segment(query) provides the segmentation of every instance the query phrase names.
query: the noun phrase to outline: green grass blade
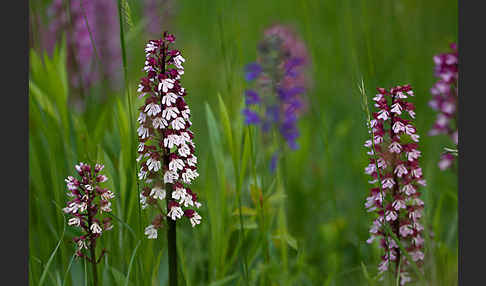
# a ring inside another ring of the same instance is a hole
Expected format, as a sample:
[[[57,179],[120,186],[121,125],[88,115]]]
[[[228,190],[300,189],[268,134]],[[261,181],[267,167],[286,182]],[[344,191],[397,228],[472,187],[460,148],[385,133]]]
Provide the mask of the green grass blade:
[[[64,286],[66,283],[68,275],[69,272],[72,264],[74,260],[76,254],[73,254],[66,270],[64,276],[62,284]]]
[[[235,273],[217,281],[214,281],[209,284],[209,286],[217,286],[230,285],[227,283],[231,282],[237,278],[238,278],[239,275]]]
[[[136,254],[139,247],[141,243],[141,240],[139,240],[131,256],[127,273],[124,286],[128,286],[129,284],[129,279],[132,267],[135,257]]]
[[[59,208],[55,202],[53,200],[53,202],[59,210],[61,210],[61,212],[63,216],[63,222],[64,222],[63,226],[63,230],[60,238],[56,246],[50,256],[43,271],[39,282],[39,286],[42,286],[44,282],[48,272],[50,265],[51,265],[55,255],[57,252],[61,244],[64,237],[66,227],[65,218],[64,212]]]

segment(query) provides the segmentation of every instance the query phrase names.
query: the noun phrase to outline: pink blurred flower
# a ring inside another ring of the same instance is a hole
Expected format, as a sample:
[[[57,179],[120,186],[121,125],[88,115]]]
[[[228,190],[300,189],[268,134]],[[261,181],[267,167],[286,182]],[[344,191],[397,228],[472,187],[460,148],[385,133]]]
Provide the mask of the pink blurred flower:
[[[45,49],[50,53],[63,33],[66,37],[68,57],[67,62],[70,81],[73,86],[87,88],[102,78],[106,79],[113,89],[119,86],[121,77],[121,54],[119,42],[119,30],[117,6],[116,1],[73,0],[69,2],[70,21],[68,15],[68,8],[65,0],[54,0],[48,10],[50,21],[48,28],[41,30]],[[91,38],[92,36],[101,63],[96,64],[97,59]]]
[[[447,134],[456,146],[458,142],[457,111],[458,89],[458,56],[457,45],[454,43],[450,45],[452,52],[435,55],[433,59],[435,64],[434,72],[438,80],[431,89],[432,98],[429,102],[429,106],[434,110],[437,111],[437,117],[435,122],[428,134],[431,136],[442,134]],[[445,170],[452,166],[455,160],[449,156],[442,155],[439,163],[439,167],[441,170]]]

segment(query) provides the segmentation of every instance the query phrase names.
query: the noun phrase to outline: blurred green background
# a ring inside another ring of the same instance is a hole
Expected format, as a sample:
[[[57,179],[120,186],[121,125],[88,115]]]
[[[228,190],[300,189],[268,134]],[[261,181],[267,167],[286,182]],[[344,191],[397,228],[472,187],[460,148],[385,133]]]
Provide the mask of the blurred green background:
[[[368,95],[372,97],[376,86],[388,87],[408,83],[415,89],[416,125],[421,138],[422,166],[428,185],[424,188],[426,240],[424,280],[411,285],[457,285],[457,174],[452,171],[441,172],[436,164],[444,147],[452,147],[446,136],[428,137],[427,132],[434,122],[435,114],[427,105],[434,81],[432,55],[449,51],[449,43],[457,41],[457,0],[421,0],[261,1],[196,1],[182,0],[170,5],[172,12],[159,31],[168,30],[177,36],[176,44],[186,59],[182,83],[188,91],[200,174],[192,189],[198,192],[203,204],[201,225],[193,229],[185,222],[178,227],[178,244],[180,285],[315,285],[395,285],[390,278],[381,283],[375,280],[381,253],[376,245],[365,244],[372,219],[363,206],[369,189],[364,169],[368,159],[363,144],[368,136],[357,83],[363,79]],[[75,173],[74,166],[79,160],[104,162],[109,187],[118,195],[113,206],[116,228],[103,234],[101,244],[110,252],[97,267],[104,285],[165,285],[167,280],[167,250],[164,233],[155,241],[144,238],[143,229],[151,220],[150,212],[142,211],[140,226],[135,164],[135,134],[129,125],[137,116],[136,110],[141,104],[136,93],[139,78],[143,76],[144,43],[151,38],[144,31],[142,1],[126,1],[130,14],[124,16],[129,89],[133,114],[129,113],[128,93],[121,88],[108,92],[98,84],[91,87],[82,101],[84,108],[78,109],[71,99],[76,97],[67,78],[65,43],[59,42],[52,56],[43,53],[36,40],[31,40],[29,88],[29,277],[31,285],[89,285],[90,270],[82,260],[73,259],[75,230],[67,226],[61,210],[67,200],[64,178]],[[276,23],[293,25],[307,45],[312,61],[311,74],[313,85],[306,95],[312,107],[300,120],[299,150],[287,153],[279,176],[275,178],[265,172],[254,135],[258,130],[244,126],[241,114],[245,86],[243,65],[255,60],[257,45],[265,28]],[[49,1],[30,1],[31,20],[38,16],[46,20]],[[245,224],[243,241],[239,228],[238,203],[241,198]],[[44,28],[31,24],[31,34]],[[249,268],[248,278],[243,274],[245,261]],[[258,203],[261,192],[265,203]],[[270,257],[264,257],[268,245]],[[257,180],[270,182],[262,185]]]

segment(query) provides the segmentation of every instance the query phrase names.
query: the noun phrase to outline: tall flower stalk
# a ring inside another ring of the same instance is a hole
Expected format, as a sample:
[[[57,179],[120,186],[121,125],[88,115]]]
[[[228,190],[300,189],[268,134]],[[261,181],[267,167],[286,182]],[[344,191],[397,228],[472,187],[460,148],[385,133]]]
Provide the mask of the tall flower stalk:
[[[370,229],[371,236],[366,242],[371,243],[375,240],[379,240],[379,245],[385,252],[379,267],[379,272],[383,273],[391,267],[401,286],[412,280],[408,272],[410,262],[407,258],[411,257],[414,263],[419,265],[423,262],[424,256],[423,252],[424,240],[422,235],[423,227],[420,223],[423,211],[424,203],[420,198],[419,187],[426,185],[418,159],[421,155],[418,144],[419,136],[413,123],[415,118],[414,105],[406,100],[415,94],[409,85],[393,87],[389,90],[378,88],[378,93],[373,99],[378,112],[373,112],[369,125],[371,138],[365,142],[365,147],[370,148],[368,155],[370,155],[369,164],[365,169],[365,173],[371,176],[369,183],[373,186],[366,200],[365,206],[369,212],[374,212],[376,216]],[[392,237],[388,231],[392,232],[397,241]]]
[[[145,103],[140,109],[138,133],[139,144],[138,149],[139,156],[137,160],[141,166],[138,177],[143,184],[143,191],[140,195],[140,202],[143,208],[151,207],[157,212],[151,224],[145,228],[145,233],[149,239],[157,239],[159,231],[162,227],[167,216],[167,234],[169,254],[169,285],[177,285],[176,232],[176,221],[186,216],[193,227],[201,223],[201,216],[194,210],[202,207],[195,194],[188,185],[199,176],[196,166],[198,161],[194,154],[195,146],[192,140],[194,135],[189,129],[192,124],[190,120],[190,110],[184,99],[187,94],[186,90],[181,86],[180,77],[185,72],[182,65],[185,61],[179,50],[171,48],[176,38],[171,34],[164,32],[162,39],[149,41],[145,48],[146,58],[144,69],[146,76],[141,79],[138,90]],[[165,199],[165,209],[162,203]]]
[[[263,146],[261,150],[264,158],[265,165],[269,170],[276,183],[277,192],[284,193],[286,176],[283,169],[279,168],[280,162],[284,160],[286,151],[299,149],[297,141],[299,136],[298,119],[306,110],[306,103],[304,95],[308,87],[308,78],[306,73],[309,62],[307,50],[304,43],[290,27],[282,25],[274,25],[264,31],[264,36],[258,47],[256,61],[245,66],[245,78],[251,87],[245,90],[245,106],[242,111],[246,124],[258,127],[263,143],[257,146]],[[285,202],[282,201],[277,212],[278,220],[278,228],[276,237],[281,238],[281,282],[288,280],[288,253],[285,238],[288,234],[285,212]],[[269,238],[266,234],[273,220],[264,207],[265,203],[265,195],[260,201],[261,232],[264,238],[263,251],[265,263],[270,263],[270,249]],[[266,285],[270,283],[269,277],[263,272],[262,283]],[[261,188],[266,189],[265,181],[266,172],[261,178]]]
[[[434,110],[438,112],[436,120],[428,134],[432,136],[442,134],[448,135],[456,146],[458,145],[457,107],[458,95],[458,52],[456,43],[450,44],[451,52],[439,54],[434,56],[435,69],[435,76],[439,79],[430,90],[433,97],[429,102],[429,106]],[[446,152],[441,155],[438,165],[441,170],[445,170],[451,167],[455,161],[455,155]]]
[[[70,176],[65,179],[69,191],[67,194],[71,199],[63,210],[66,213],[70,215],[68,222],[70,226],[78,227],[84,233],[80,236],[76,236],[73,240],[77,245],[76,257],[84,258],[92,264],[93,276],[93,285],[98,285],[96,264],[100,262],[107,250],[103,249],[99,257],[96,259],[96,244],[97,240],[104,232],[112,229],[111,218],[103,215],[112,211],[110,200],[114,198],[114,193],[106,188],[99,186],[109,178],[101,174],[104,166],[97,163],[94,168],[87,164],[81,162],[75,167],[80,179]]]

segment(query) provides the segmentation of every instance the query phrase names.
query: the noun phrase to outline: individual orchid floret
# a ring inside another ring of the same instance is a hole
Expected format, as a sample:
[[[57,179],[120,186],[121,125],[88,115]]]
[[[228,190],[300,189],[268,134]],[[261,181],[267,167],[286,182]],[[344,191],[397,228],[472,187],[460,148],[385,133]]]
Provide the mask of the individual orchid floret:
[[[434,56],[435,70],[435,76],[439,79],[431,89],[432,98],[429,102],[429,106],[437,112],[437,118],[429,133],[430,136],[445,134],[451,138],[453,144],[458,145],[457,107],[458,97],[458,53],[457,46],[454,42],[451,46],[451,52],[439,54]],[[438,164],[441,170],[445,170],[451,167],[455,160],[446,153],[441,155],[441,158]]]
[[[96,164],[94,168],[90,165],[82,162],[75,166],[79,179],[69,175],[65,180],[68,191],[67,195],[71,199],[67,203],[63,211],[71,217],[68,220],[68,225],[79,228],[83,234],[74,238],[74,242],[79,246],[75,254],[79,257],[83,257],[96,265],[101,259],[105,252],[105,249],[97,260],[95,256],[95,249],[97,240],[103,233],[112,229],[111,218],[105,215],[112,211],[111,206],[111,200],[115,197],[114,193],[101,185],[108,180],[108,177],[100,173],[103,170],[104,166],[100,164]],[[89,249],[91,254],[84,253]]]
[[[418,143],[418,137],[413,121],[415,116],[413,104],[405,100],[414,94],[412,88],[408,85],[394,87],[389,90],[378,88],[378,94],[373,98],[375,107],[379,110],[372,113],[372,120],[368,123],[371,139],[366,141],[365,145],[369,150],[369,164],[365,169],[365,173],[373,178],[370,182],[373,186],[370,190],[370,195],[366,198],[365,206],[368,211],[376,215],[370,230],[371,236],[366,242],[371,243],[376,240],[384,251],[378,272],[392,271],[402,285],[412,280],[408,273],[410,266],[406,256],[388,231],[393,232],[415,263],[419,266],[423,263],[423,228],[419,221],[422,216],[424,204],[420,197],[419,187],[425,184],[422,171],[418,161],[421,154]]]
[[[145,233],[150,240],[157,238],[157,231],[162,227],[164,219],[175,221],[182,219],[184,213],[192,208],[201,206],[194,193],[189,194],[186,190],[193,180],[199,176],[196,169],[197,161],[193,139],[193,133],[189,130],[192,124],[190,120],[190,110],[185,100],[188,92],[181,86],[180,77],[183,73],[187,59],[183,57],[180,51],[171,47],[175,40],[174,36],[165,32],[162,39],[149,41],[145,48],[145,63],[144,67],[145,75],[140,81],[139,86],[140,97],[144,99],[144,105],[139,108],[140,112],[138,119],[139,126],[137,131],[139,142],[138,150],[139,155],[138,160],[140,167],[138,177],[144,185],[139,199],[143,209],[150,207],[157,211],[158,223],[153,223],[145,228]],[[165,209],[158,204],[165,200]],[[191,218],[187,216],[192,226],[196,225]]]

